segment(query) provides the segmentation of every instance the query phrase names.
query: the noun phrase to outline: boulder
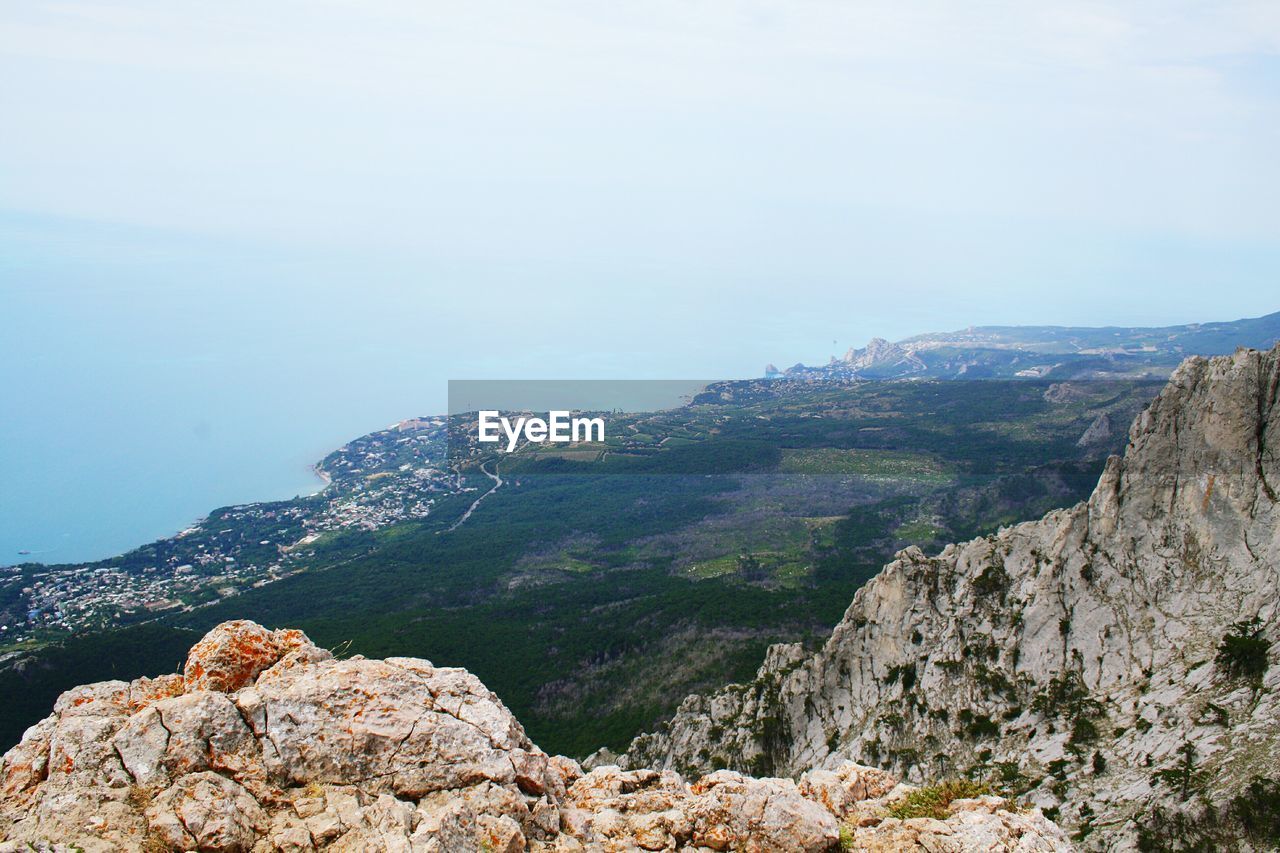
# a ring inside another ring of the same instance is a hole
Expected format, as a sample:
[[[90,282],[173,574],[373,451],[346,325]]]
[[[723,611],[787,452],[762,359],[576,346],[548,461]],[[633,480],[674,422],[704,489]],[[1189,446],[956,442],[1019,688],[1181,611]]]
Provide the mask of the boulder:
[[[947,819],[917,818],[902,820],[890,817],[873,825],[854,828],[850,836],[851,849],[871,853],[894,853],[923,850],[939,853],[963,853],[980,850],[995,853],[1068,853],[1075,849],[1063,831],[1043,815],[1039,809],[1010,810],[1001,798],[988,797],[979,799],[954,801]]]
[[[152,838],[161,841],[171,849],[184,850],[195,849],[220,853],[239,853],[250,850],[269,824],[266,813],[247,790],[230,779],[209,771],[201,771],[183,777],[162,792],[146,810]]]
[[[979,800],[936,825],[886,821],[881,797],[901,794],[892,776],[848,762],[807,773],[797,782],[718,770],[690,784],[676,772],[602,766],[587,773],[572,759],[542,753],[497,696],[470,673],[413,658],[337,660],[295,631],[271,631],[246,621],[217,626],[193,648],[182,676],[104,682],[72,689],[59,698],[50,717],[31,728],[0,764],[0,853],[35,850],[181,850],[310,853],[314,851],[525,851],[748,850],[828,851],[838,848],[841,822],[866,822],[868,844],[953,844],[935,849],[985,849],[1013,838],[1048,839],[1054,826],[1037,813],[1013,814]]]
[[[843,761],[833,769],[812,769],[804,773],[799,780],[799,789],[803,796],[819,803],[838,818],[847,819],[857,804],[863,801],[880,798],[890,793],[899,782],[892,775],[880,769],[863,766],[850,761]]]
[[[224,692],[234,692],[252,681],[259,673],[273,665],[290,652],[301,650],[318,651],[303,632],[293,629],[271,631],[248,620],[236,620],[223,623],[212,630],[190,650],[183,672],[185,690],[208,690]]]
[[[755,779],[729,770],[721,770],[707,776],[691,786],[694,798],[687,811],[693,821],[693,844],[719,850],[736,849],[741,839],[750,839],[758,849],[800,851],[815,853],[832,849],[839,841],[839,825],[833,814],[817,803],[802,796],[795,782],[789,779]]]

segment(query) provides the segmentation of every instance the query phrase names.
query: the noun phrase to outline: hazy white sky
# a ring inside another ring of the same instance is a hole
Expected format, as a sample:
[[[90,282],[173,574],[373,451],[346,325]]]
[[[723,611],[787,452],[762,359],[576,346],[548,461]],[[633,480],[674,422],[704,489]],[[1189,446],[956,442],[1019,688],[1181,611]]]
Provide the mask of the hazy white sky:
[[[505,305],[535,292],[512,323],[592,322],[565,301],[628,307],[609,333],[636,338],[680,314],[709,314],[729,293],[746,295],[726,329],[818,321],[812,339],[897,335],[977,322],[1167,322],[1227,317],[1273,310],[1280,230],[1280,8],[1277,2],[727,2],[389,2],[385,0],[34,2],[0,11],[0,205],[20,218],[39,214],[38,235],[9,233],[30,249],[63,217],[285,249],[324,267],[333,252],[368,270],[359,292],[461,310],[480,292]],[[301,262],[269,285],[294,293],[344,291]],[[664,314],[643,298],[683,309]]]

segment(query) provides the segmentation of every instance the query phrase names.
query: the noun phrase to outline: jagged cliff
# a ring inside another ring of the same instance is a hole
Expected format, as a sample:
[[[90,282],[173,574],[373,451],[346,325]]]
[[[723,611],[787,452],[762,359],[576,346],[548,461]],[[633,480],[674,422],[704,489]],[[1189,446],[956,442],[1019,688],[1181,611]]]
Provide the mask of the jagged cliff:
[[[192,649],[181,675],[86,685],[61,695],[51,716],[31,728],[0,764],[0,852],[113,850],[290,851],[421,851],[427,853],[546,851],[828,851],[844,845],[861,850],[1067,850],[1066,836],[1042,815],[972,789],[954,790],[940,811],[937,793],[913,791],[883,772],[847,762],[792,779],[754,779],[725,769],[689,783],[673,772],[602,767],[585,774],[575,761],[538,750],[500,700],[467,671],[413,658],[339,660],[295,630],[270,631],[250,621],[220,624]]]
[[[794,646],[773,647],[754,682],[687,699],[668,726],[634,741],[621,763],[697,772],[723,766],[784,775],[849,759],[881,766],[916,780],[965,775],[989,778],[1059,814],[1082,846],[1113,849],[1199,838],[1210,846],[1270,849],[1276,842],[1280,770],[1280,668],[1272,665],[1280,629],[1280,405],[1279,348],[1183,362],[1154,403],[1133,422],[1125,457],[1110,459],[1092,496],[1084,503],[927,556],[914,548],[902,552],[858,593],[828,642],[813,656]]]

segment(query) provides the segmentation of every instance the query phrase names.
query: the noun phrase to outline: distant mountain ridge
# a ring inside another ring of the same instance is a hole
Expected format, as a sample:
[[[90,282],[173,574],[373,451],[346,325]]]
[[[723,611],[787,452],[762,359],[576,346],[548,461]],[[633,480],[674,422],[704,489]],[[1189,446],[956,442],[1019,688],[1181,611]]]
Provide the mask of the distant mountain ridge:
[[[916,335],[896,342],[874,337],[865,348],[850,348],[843,357],[820,366],[796,365],[781,371],[769,364],[765,371],[766,377],[809,379],[857,378],[876,379],[913,378],[950,379],[1007,378],[1073,379],[1129,377],[1164,378],[1188,355],[1227,355],[1240,346],[1266,350],[1280,340],[1280,311],[1256,318],[1160,327],[980,326],[951,332]]]

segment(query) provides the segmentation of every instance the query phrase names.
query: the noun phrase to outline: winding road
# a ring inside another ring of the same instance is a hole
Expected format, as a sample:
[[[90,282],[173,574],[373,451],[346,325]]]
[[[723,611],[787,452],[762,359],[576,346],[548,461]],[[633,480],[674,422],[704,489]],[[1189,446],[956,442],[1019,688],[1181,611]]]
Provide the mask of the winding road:
[[[481,463],[480,470],[494,481],[494,486],[478,497],[458,520],[443,532],[451,532],[467,521],[483,500],[492,494],[503,485],[504,481],[498,473],[497,462],[492,473],[485,467],[488,463]]]

